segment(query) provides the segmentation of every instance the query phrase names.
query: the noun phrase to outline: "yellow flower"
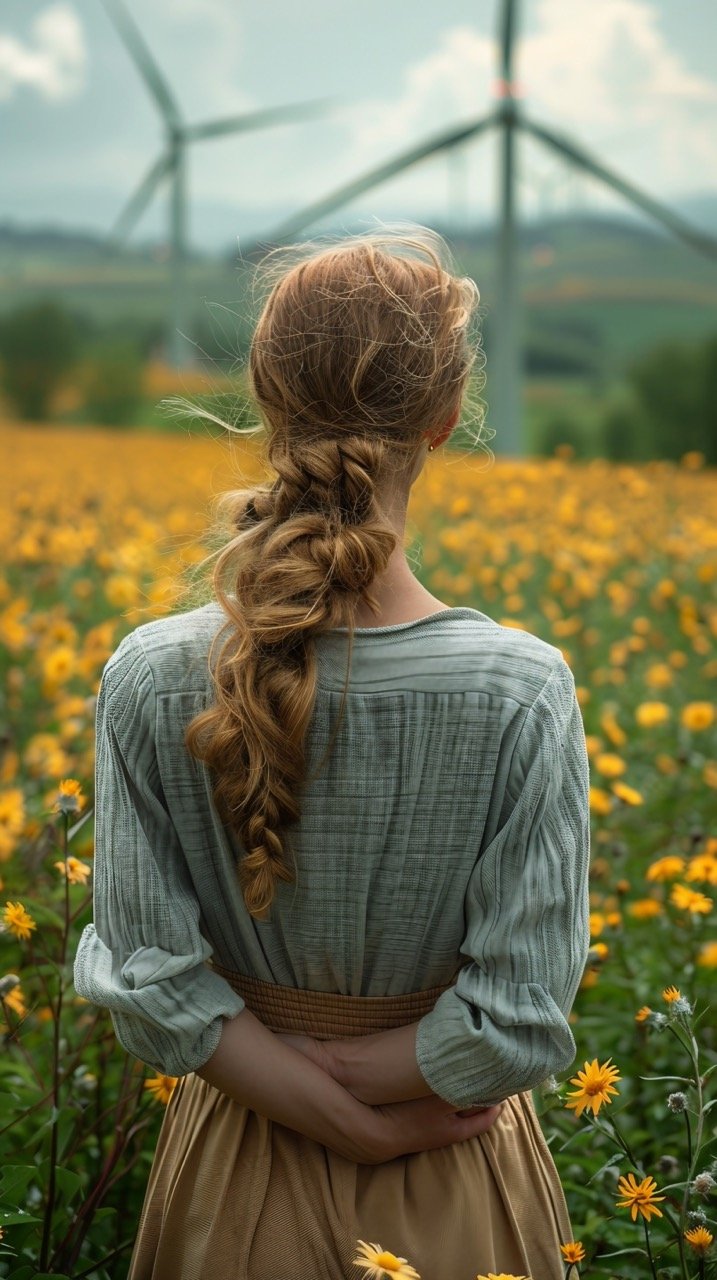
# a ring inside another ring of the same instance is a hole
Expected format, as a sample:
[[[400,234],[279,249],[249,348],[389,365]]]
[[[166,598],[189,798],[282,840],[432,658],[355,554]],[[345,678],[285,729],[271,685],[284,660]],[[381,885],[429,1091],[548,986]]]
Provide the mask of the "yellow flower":
[[[580,1241],[561,1244],[560,1247],[565,1262],[574,1263],[582,1262],[585,1258],[585,1250]]]
[[[712,788],[717,788],[717,762],[709,760],[705,762],[702,773],[702,778],[706,785]]]
[[[632,1171],[626,1179],[623,1175],[619,1180],[617,1189],[624,1199],[615,1203],[619,1207],[630,1207],[632,1220],[636,1222],[638,1211],[648,1223],[651,1215],[662,1216],[662,1211],[655,1207],[655,1201],[663,1201],[665,1197],[655,1195],[657,1187],[652,1177],[646,1177],[638,1184]]]
[[[596,969],[592,968],[586,968],[580,983],[580,989],[588,989],[596,985],[598,981],[598,973]]]
[[[672,1003],[682,998],[680,990],[673,986],[671,986],[663,990],[662,996],[666,1003]]]
[[[76,659],[75,653],[69,645],[58,645],[45,659],[43,663],[43,674],[47,682],[54,685],[67,681],[74,672]]]
[[[663,702],[655,701],[641,703],[636,709],[635,715],[638,724],[642,727],[650,728],[661,724],[667,721],[670,717],[670,709],[668,705]]]
[[[638,920],[644,920],[651,919],[662,914],[663,910],[662,905],[655,898],[646,898],[637,900],[629,905],[627,909],[629,915]]]
[[[684,1233],[684,1237],[694,1250],[700,1254],[704,1254],[711,1245],[714,1238],[711,1232],[703,1226],[699,1226],[689,1230]]]
[[[71,814],[80,812],[85,803],[80,782],[75,779],[65,779],[60,781],[54,808],[56,812]]]
[[[22,830],[25,818],[23,790],[16,788],[0,793],[0,829],[12,836],[19,835]]]
[[[590,938],[599,937],[605,926],[605,919],[604,915],[598,912],[591,912],[589,916],[589,920]]]
[[[156,1100],[161,1102],[166,1105],[170,1099],[177,1083],[178,1077],[174,1077],[162,1074],[144,1081],[144,1088],[149,1090],[153,1095]]]
[[[635,1021],[639,1023],[645,1022],[652,1012],[651,1008],[648,1006],[642,1006],[635,1015]]]
[[[606,776],[612,778],[616,777],[624,773],[627,767],[624,760],[618,755],[614,753],[604,752],[597,755],[595,761],[595,768]]]
[[[612,800],[610,793],[601,788],[589,786],[589,804],[590,810],[600,816],[604,816],[610,812],[612,808]]]
[[[689,859],[688,868],[685,874],[688,881],[701,881],[717,886],[717,859],[713,855],[701,854]]]
[[[692,890],[687,886],[680,884],[675,884],[670,895],[671,902],[680,909],[683,909],[696,914],[710,914],[713,904],[712,899],[701,893]]]
[[[708,967],[717,967],[717,941],[713,942],[708,942],[704,943],[697,957],[697,964]]]
[[[599,1065],[596,1057],[592,1063],[584,1062],[584,1068],[569,1082],[579,1087],[568,1095],[573,1101],[566,1102],[566,1107],[574,1110],[579,1117],[585,1109],[592,1109],[593,1115],[597,1115],[602,1104],[611,1102],[610,1094],[618,1094],[613,1084],[621,1078],[616,1068],[610,1065],[610,1059]]]
[[[673,683],[674,676],[672,670],[666,663],[654,663],[648,670],[646,674],[646,680],[649,685],[655,687],[666,687]]]
[[[613,712],[605,710],[601,717],[600,726],[614,747],[615,746],[623,746],[627,739],[627,736],[618,723]]]
[[[419,1274],[408,1264],[405,1258],[396,1257],[393,1253],[383,1250],[379,1244],[368,1244],[359,1238],[359,1255],[353,1259],[354,1265],[364,1268],[368,1275],[378,1280],[386,1274],[397,1277],[401,1280],[420,1280]]]
[[[85,884],[92,870],[91,866],[70,855],[67,860],[67,872],[65,866],[65,862],[61,860],[54,863],[55,868],[59,870],[62,875],[67,874],[68,881],[72,884]]]
[[[696,701],[686,705],[682,710],[680,718],[682,725],[691,731],[698,732],[710,727],[713,723],[715,716],[713,704],[705,701]]]
[[[614,782],[612,785],[612,790],[617,796],[625,802],[631,805],[639,805],[645,802],[641,793],[625,784],[620,782]]]
[[[27,1009],[19,982],[2,997],[5,1006],[9,1007],[19,1017],[25,1017],[27,1013]]]
[[[683,872],[685,865],[685,859],[676,855],[669,855],[659,859],[650,865],[645,874],[645,878],[649,881],[662,881],[675,878]]]
[[[530,1277],[516,1276],[512,1274],[502,1273],[498,1274],[491,1272],[486,1275],[477,1275],[475,1280],[530,1280]]]
[[[13,903],[8,901],[3,912],[3,920],[7,931],[20,940],[26,940],[30,938],[32,931],[38,926],[20,902]]]

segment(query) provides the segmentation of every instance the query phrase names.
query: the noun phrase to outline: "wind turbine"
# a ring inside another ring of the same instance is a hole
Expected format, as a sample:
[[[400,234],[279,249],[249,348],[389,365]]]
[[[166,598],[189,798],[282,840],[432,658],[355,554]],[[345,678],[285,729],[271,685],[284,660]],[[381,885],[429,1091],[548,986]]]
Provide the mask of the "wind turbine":
[[[519,131],[528,134],[575,167],[605,183],[698,252],[717,259],[717,239],[691,226],[686,220],[603,164],[576,141],[527,117],[519,103],[519,89],[514,79],[513,58],[518,0],[503,0],[499,31],[499,78],[497,82],[497,105],[487,113],[464,124],[446,129],[310,204],[278,227],[269,240],[276,244],[295,238],[303,229],[358,196],[432,156],[462,146],[490,129],[498,129],[500,166],[499,203],[500,210],[491,361],[491,403],[493,419],[497,425],[495,452],[514,457],[523,453],[521,398],[521,364],[519,312],[520,298],[517,275],[516,194],[516,141]],[[241,248],[244,257],[265,246],[264,241]]]
[[[274,107],[191,125],[183,120],[177,100],[152,55],[141,33],[122,0],[104,0],[105,7],[152,96],[164,122],[166,138],[164,149],[148,170],[119,216],[111,232],[111,238],[116,242],[125,238],[138,220],[165,178],[170,181],[170,200],[171,288],[169,350],[171,363],[178,368],[189,363],[190,347],[184,332],[187,307],[186,284],[187,237],[186,148],[188,144],[233,133],[261,128],[322,112],[328,103],[325,99]]]

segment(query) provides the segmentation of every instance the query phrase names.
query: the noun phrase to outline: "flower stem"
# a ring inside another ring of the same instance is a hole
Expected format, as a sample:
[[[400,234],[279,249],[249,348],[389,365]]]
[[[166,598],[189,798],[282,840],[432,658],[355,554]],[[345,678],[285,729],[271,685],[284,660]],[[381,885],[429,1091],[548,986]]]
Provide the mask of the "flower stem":
[[[646,1219],[643,1216],[643,1225],[645,1236],[647,1252],[649,1257],[653,1278],[653,1280],[657,1280],[655,1265],[650,1243],[648,1227]]]
[[[44,1215],[40,1262],[40,1270],[47,1270],[53,1216],[56,1194],[56,1172],[58,1156],[58,1127],[60,1096],[60,1036],[64,986],[64,967],[66,959],[69,924],[69,883],[67,871],[68,845],[68,814],[62,813],[62,847],[65,869],[65,906],[61,956],[59,971],[57,1007],[55,1011],[53,1033],[53,1082],[52,1097],[53,1115],[51,1129],[48,1190]]]

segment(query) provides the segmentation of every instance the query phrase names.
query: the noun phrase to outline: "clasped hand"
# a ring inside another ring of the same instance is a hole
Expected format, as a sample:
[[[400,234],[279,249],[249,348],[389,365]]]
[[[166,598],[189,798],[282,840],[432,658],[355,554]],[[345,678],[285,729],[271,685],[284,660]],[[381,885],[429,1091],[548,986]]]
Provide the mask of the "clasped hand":
[[[366,1147],[365,1162],[378,1163],[405,1154],[446,1146],[484,1133],[499,1118],[503,1103],[487,1107],[476,1107],[456,1111],[453,1105],[434,1094],[411,1100],[376,1107],[352,1082],[340,1052],[341,1040],[319,1040],[303,1034],[275,1033],[287,1044],[302,1053],[362,1102],[372,1107],[373,1112],[382,1123],[383,1138],[377,1149]]]

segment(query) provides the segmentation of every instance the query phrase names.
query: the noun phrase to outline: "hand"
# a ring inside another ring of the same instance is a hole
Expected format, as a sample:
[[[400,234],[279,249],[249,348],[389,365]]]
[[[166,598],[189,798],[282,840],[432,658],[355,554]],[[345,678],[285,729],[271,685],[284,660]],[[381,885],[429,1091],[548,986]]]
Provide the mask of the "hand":
[[[484,1108],[470,1108],[458,1113],[453,1105],[436,1095],[384,1106],[371,1107],[377,1123],[368,1146],[366,1163],[379,1164],[404,1155],[447,1146],[475,1137],[487,1131],[499,1117],[503,1108],[503,1103]]]
[[[486,1131],[499,1118],[503,1103],[490,1107],[476,1107],[456,1111],[453,1105],[433,1093],[423,1098],[381,1106],[366,1106],[366,1122],[360,1134],[346,1138],[345,1147],[335,1148],[346,1158],[359,1163],[376,1165],[403,1155],[453,1144],[458,1141],[464,1141]],[[322,1041],[303,1034],[275,1033],[283,1041],[309,1058],[339,1082],[343,1084],[340,1057],[332,1051],[334,1046],[341,1046],[342,1040]]]

